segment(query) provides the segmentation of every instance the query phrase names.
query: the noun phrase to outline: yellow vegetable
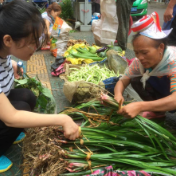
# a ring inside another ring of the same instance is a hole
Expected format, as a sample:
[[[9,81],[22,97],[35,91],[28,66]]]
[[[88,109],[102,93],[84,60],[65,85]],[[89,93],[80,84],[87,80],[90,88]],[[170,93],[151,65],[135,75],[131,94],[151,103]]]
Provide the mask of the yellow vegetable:
[[[69,51],[72,49],[72,46],[71,46],[66,50]]]
[[[96,45],[91,45],[94,46],[97,50],[101,48],[102,47],[100,47]]]
[[[118,55],[122,57],[125,55],[125,51],[123,50],[122,52],[118,52]]]
[[[66,57],[70,54],[68,53],[70,52],[66,51],[65,50],[64,57]]]
[[[67,58],[65,59],[75,65],[82,64],[83,64],[83,62],[88,64],[94,62],[92,59],[76,58]]]
[[[122,54],[123,57],[125,55],[125,51],[123,49]]]
[[[81,44],[76,44],[72,47],[75,49],[79,48],[82,47],[80,48],[85,48],[85,44],[83,43],[79,43]]]

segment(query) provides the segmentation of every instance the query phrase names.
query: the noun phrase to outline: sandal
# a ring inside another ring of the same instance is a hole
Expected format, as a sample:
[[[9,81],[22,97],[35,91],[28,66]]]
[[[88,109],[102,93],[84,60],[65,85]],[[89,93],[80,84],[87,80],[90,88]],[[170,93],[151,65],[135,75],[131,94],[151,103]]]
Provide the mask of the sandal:
[[[50,50],[50,45],[45,45],[47,46],[42,47],[41,50]]]
[[[142,112],[141,115],[142,116],[145,118],[150,119],[162,118],[165,117],[165,113],[163,112],[159,112],[157,113],[149,111],[145,111],[147,112]]]
[[[0,156],[0,173],[4,172],[8,170],[12,167],[13,163],[5,156],[4,155]]]
[[[23,141],[26,136],[27,135],[23,132],[21,132],[14,142],[13,143],[13,144],[17,144]]]

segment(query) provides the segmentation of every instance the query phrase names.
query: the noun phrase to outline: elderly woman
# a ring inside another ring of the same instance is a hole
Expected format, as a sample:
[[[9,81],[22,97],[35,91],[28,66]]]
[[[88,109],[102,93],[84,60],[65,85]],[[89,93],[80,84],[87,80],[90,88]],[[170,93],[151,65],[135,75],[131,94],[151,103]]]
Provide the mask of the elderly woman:
[[[62,10],[60,5],[55,2],[51,4],[51,6],[50,4],[46,10],[46,12],[42,13],[42,17],[44,20],[46,24],[47,28],[47,33],[49,37],[48,38],[50,37],[52,28],[54,23],[56,19],[56,17],[59,17],[60,13],[61,15]],[[45,50],[50,49],[50,45],[45,45],[47,46],[44,46],[40,49]],[[49,41],[48,42],[49,44]]]
[[[136,57],[130,66],[126,71],[123,77],[117,83],[114,90],[114,97],[119,103],[124,100],[123,95],[122,95],[125,88],[131,83],[133,88],[139,95],[143,101],[141,102],[134,102],[127,105],[120,109],[118,113],[123,115],[128,118],[133,118],[140,113],[142,113],[142,116],[148,118],[159,118],[164,117],[165,111],[171,111],[176,110],[176,54],[176,48],[172,47],[167,47],[164,39],[168,36],[172,29],[168,31],[163,31],[160,29],[158,13],[154,13],[150,16],[146,16],[137,22],[132,26],[132,30],[137,33],[134,37],[132,42],[134,50]],[[154,21],[155,15],[156,17]]]

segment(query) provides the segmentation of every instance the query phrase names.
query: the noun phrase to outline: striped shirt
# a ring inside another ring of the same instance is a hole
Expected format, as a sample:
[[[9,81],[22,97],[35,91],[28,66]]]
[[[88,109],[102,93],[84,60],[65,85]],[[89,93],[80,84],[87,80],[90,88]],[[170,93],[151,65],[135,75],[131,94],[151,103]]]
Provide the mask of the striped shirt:
[[[3,92],[7,97],[8,95],[9,94],[14,81],[14,73],[11,60],[11,56],[7,56],[7,58],[5,59],[0,58],[0,93],[2,93]]]

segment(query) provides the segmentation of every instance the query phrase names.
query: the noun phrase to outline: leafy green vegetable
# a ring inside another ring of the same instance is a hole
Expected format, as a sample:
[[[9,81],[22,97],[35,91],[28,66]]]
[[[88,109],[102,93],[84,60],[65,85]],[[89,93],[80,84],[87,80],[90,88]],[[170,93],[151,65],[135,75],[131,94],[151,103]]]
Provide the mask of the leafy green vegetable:
[[[54,98],[49,89],[44,87],[38,78],[30,78],[27,74],[26,77],[24,79],[16,80],[15,78],[15,84],[16,82],[15,88],[24,88],[29,89],[34,93],[37,98],[37,102],[35,107],[35,111],[38,112],[42,113],[51,114],[55,113],[56,104]]]
[[[93,54],[95,54],[97,50],[94,46],[90,46],[92,47],[89,47],[89,52]]]
[[[82,47],[75,49],[70,49],[72,50],[68,51],[70,55],[71,55],[75,58],[78,58],[91,59],[94,61],[100,61],[104,58],[98,56],[96,53],[97,52],[92,50],[94,49],[91,49],[92,52],[96,52],[94,54],[89,51],[85,48],[80,48]]]
[[[109,49],[112,49],[113,50],[121,53],[123,51],[121,47],[119,46],[114,46],[112,42],[111,45],[108,45]]]

